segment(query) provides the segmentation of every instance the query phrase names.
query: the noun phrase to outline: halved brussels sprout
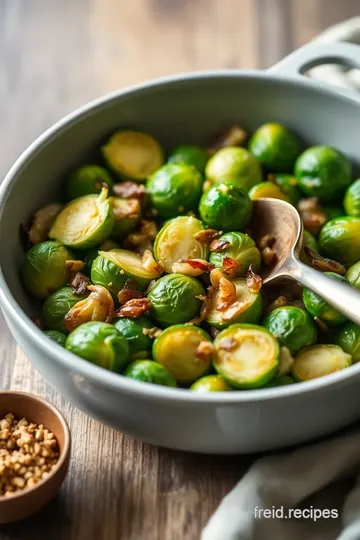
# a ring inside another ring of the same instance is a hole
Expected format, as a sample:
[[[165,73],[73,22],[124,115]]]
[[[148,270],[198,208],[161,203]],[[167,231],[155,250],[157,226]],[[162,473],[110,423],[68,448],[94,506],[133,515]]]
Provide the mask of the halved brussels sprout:
[[[101,148],[104,159],[110,168],[121,177],[129,178],[136,181],[143,181],[161,167],[164,161],[164,157],[162,148],[156,140],[148,134],[142,132],[127,130],[115,132],[106,144]]]
[[[221,375],[206,375],[208,376],[201,377],[190,386],[190,390],[198,392],[202,392],[206,393],[211,392],[220,392],[229,391],[233,390]]]
[[[209,155],[205,149],[195,145],[183,145],[175,148],[170,154],[168,158],[168,163],[173,163],[191,165],[195,167],[203,174],[209,157]]]
[[[80,326],[70,333],[66,341],[66,349],[78,356],[92,363],[109,370],[116,372],[121,372],[125,367],[129,360],[129,346],[126,339],[113,325],[103,322],[89,322]]]
[[[236,260],[239,264],[236,275],[239,276],[245,276],[251,264],[253,270],[256,272],[260,269],[261,263],[261,254],[254,241],[249,235],[238,232],[229,232],[222,235],[216,242],[216,246],[218,246],[219,251],[213,251],[210,256],[210,262],[220,269],[223,265],[223,262],[226,257]]]
[[[165,219],[169,219],[196,209],[202,193],[203,178],[200,172],[194,166],[172,163],[165,165],[155,172],[148,180],[146,187],[149,194],[152,205],[157,211],[160,217]]]
[[[215,351],[215,355],[213,363],[216,371],[233,387],[243,389],[261,388],[272,379],[276,374],[279,364],[280,348],[278,342],[267,330],[260,326],[248,324],[235,324],[219,333],[214,342]]]
[[[228,182],[226,183],[220,183],[215,185],[209,189],[202,195],[199,207],[200,217],[208,226],[216,229],[228,231],[241,229],[247,224],[251,217],[252,211],[252,203],[246,191],[238,185]]]
[[[293,377],[292,377],[288,375],[281,375],[283,376],[279,376],[275,377],[262,388],[267,388],[283,386],[290,384],[294,384],[296,382]]]
[[[226,309],[219,310],[220,289],[216,289],[211,298],[211,302],[206,317],[208,324],[220,329],[227,327],[235,323],[258,323],[261,319],[263,308],[263,301],[261,293],[255,293],[251,292],[247,285],[246,280],[240,278],[233,280],[236,290],[236,296]]]
[[[352,265],[347,271],[345,277],[350,284],[351,285],[356,289],[360,289],[360,261],[358,261],[358,262]]]
[[[66,339],[66,335],[62,332],[54,330],[45,330],[44,333],[46,335],[55,342],[63,347],[65,347]]]
[[[50,293],[55,291],[66,285],[69,279],[69,270],[66,265],[66,260],[72,260],[73,256],[69,250],[61,243],[53,241],[48,241],[34,245],[26,254],[22,266],[21,275],[22,273],[22,280],[27,290],[33,295],[40,298],[46,298]]]
[[[342,324],[347,321],[347,317],[335,309],[318,295],[309,289],[304,288],[302,297],[306,310],[314,317],[318,317],[325,321],[330,325],[335,326]],[[323,273],[333,279],[345,282],[347,282],[343,276],[332,272],[325,272]]]
[[[89,293],[78,295],[73,294],[73,291],[71,287],[63,287],[50,295],[44,302],[42,310],[42,317],[46,328],[57,331],[66,333],[66,329],[63,325],[65,316],[73,306],[81,300],[86,298]]]
[[[343,154],[334,148],[326,146],[315,146],[309,148],[302,153],[297,160],[295,166],[295,174],[298,179],[298,184],[300,188],[306,195],[317,197],[322,201],[331,201],[342,196],[345,190],[351,182],[351,163]]]
[[[123,374],[125,377],[144,382],[163,386],[176,387],[177,385],[175,377],[162,365],[151,360],[137,360],[128,365]]]
[[[203,330],[195,326],[179,324],[166,329],[161,334],[154,342],[153,349],[153,356],[155,361],[165,366],[172,374],[179,383],[190,383],[209,372],[211,368],[213,349],[210,336]]]
[[[316,238],[310,232],[305,229],[304,228],[303,235],[303,247],[307,247],[313,251],[317,253],[319,250],[318,244]]]
[[[278,185],[269,181],[262,182],[252,187],[249,191],[249,196],[251,200],[256,200],[260,198],[274,198],[284,200],[290,203],[290,200]]]
[[[83,261],[85,265],[84,273],[89,276],[91,272],[91,268],[94,261],[98,256],[100,251],[109,251],[115,249],[119,249],[120,246],[114,240],[108,239],[99,246],[95,248],[92,248],[88,250],[83,252],[82,257]]]
[[[201,307],[201,298],[205,293],[204,289],[200,282],[196,279],[182,274],[170,274],[164,276],[157,281],[151,289],[147,297],[151,301],[152,307],[151,312],[157,322],[164,327],[188,322],[198,315]]]
[[[346,214],[350,216],[360,217],[360,179],[355,180],[347,189],[345,195],[343,203],[345,210]]]
[[[52,227],[49,233],[49,237],[75,249],[86,249],[94,247],[103,242],[110,234],[112,230],[114,222],[114,216],[107,197],[108,193],[108,189],[103,187],[100,195],[88,195],[77,199],[67,204],[63,210],[58,214]]]
[[[282,191],[293,205],[296,206],[302,196],[302,194],[298,187],[298,181],[296,177],[292,175],[288,174],[272,174],[271,176],[275,182],[280,187]]]
[[[165,224],[156,236],[154,247],[154,255],[156,260],[160,262],[166,272],[171,273],[173,264],[180,260],[199,259],[207,260],[209,249],[209,242],[201,242],[195,239],[193,235],[205,229],[201,221],[191,216],[180,216],[169,221]]]
[[[309,347],[299,352],[295,359],[292,369],[292,376],[298,381],[306,381],[333,373],[348,367],[352,364],[352,357],[343,351],[342,348],[336,345],[314,345],[316,346]]]
[[[268,123],[259,127],[251,137],[249,143],[249,150],[260,162],[267,170],[278,172],[292,172],[294,164],[300,152],[300,147],[296,137],[284,126],[277,123]]]
[[[349,321],[338,333],[335,337],[335,343],[339,346],[348,354],[352,356],[353,363],[356,363],[360,361],[360,326],[354,323]]]
[[[322,254],[343,264],[348,267],[360,260],[360,218],[346,216],[333,219],[324,225],[320,233],[318,242]]]
[[[117,320],[114,325],[127,340],[129,345],[131,359],[139,359],[152,357],[151,356],[153,341],[146,332],[144,334],[144,329],[151,329],[155,327],[154,322],[147,316],[144,315],[134,319],[124,317]]]
[[[110,192],[113,185],[113,181],[107,170],[97,165],[87,165],[80,167],[71,173],[69,177],[67,178],[65,188],[66,198],[68,201],[92,194],[100,194],[104,183],[108,186]]]
[[[301,349],[314,344],[317,338],[317,330],[314,323],[306,311],[296,306],[284,306],[274,310],[264,319],[263,324],[265,328],[272,333],[275,338],[279,340],[280,344],[288,348],[292,353],[296,353]]]
[[[243,148],[233,146],[224,148],[215,153],[209,160],[205,170],[206,178],[212,182],[225,182],[230,181],[238,185],[247,191],[256,184],[262,181],[262,174],[261,167],[257,159],[247,150]]]
[[[108,199],[114,215],[114,223],[111,235],[116,239],[121,239],[128,235],[136,226],[139,222],[141,215],[141,207],[138,199],[125,199],[118,197],[110,197]]]

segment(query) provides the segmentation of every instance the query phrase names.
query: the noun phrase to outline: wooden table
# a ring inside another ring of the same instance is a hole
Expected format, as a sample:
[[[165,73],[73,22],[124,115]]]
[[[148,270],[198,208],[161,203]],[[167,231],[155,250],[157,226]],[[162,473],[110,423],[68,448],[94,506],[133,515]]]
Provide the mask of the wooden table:
[[[96,96],[149,78],[181,71],[234,67],[242,68],[267,67],[295,48],[303,44],[329,25],[360,13],[358,0],[342,0],[338,2],[322,0],[2,0],[0,4],[0,141],[0,178],[4,175],[13,161],[28,144],[46,128],[65,114]],[[41,538],[68,540],[83,538],[87,540],[198,540],[202,528],[222,498],[234,485],[252,462],[252,457],[213,457],[187,454],[155,448],[107,428],[76,410],[62,398],[33,370],[21,351],[16,346],[2,318],[0,322],[0,387],[35,392],[45,396],[62,410],[70,423],[74,444],[70,472],[59,496],[38,515],[20,524],[3,527],[0,532],[1,540],[14,539],[37,540]]]

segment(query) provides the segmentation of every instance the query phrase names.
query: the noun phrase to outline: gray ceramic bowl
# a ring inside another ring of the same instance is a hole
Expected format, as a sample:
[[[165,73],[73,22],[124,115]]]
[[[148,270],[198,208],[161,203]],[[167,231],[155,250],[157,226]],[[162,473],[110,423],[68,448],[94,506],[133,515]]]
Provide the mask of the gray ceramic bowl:
[[[333,375],[299,385],[270,389],[203,395],[179,389],[171,389],[129,380],[100,368],[74,356],[43,336],[29,318],[33,311],[32,303],[23,291],[18,272],[22,256],[18,235],[19,224],[44,203],[55,200],[62,176],[66,170],[87,158],[102,138],[121,126],[147,130],[169,147],[185,142],[204,143],[210,135],[236,121],[250,130],[267,121],[279,121],[293,129],[309,142],[333,145],[346,153],[356,165],[360,163],[358,138],[360,122],[360,100],[349,91],[325,87],[300,75],[304,70],[324,61],[344,61],[360,67],[360,49],[352,44],[310,45],[294,53],[267,72],[226,71],[183,75],[144,84],[102,98],[70,115],[48,131],[29,147],[12,168],[1,187],[0,202],[0,303],[10,328],[20,346],[45,378],[76,406],[103,422],[150,443],[177,449],[209,453],[229,453],[262,451],[305,441],[332,432],[360,417],[360,364]]]

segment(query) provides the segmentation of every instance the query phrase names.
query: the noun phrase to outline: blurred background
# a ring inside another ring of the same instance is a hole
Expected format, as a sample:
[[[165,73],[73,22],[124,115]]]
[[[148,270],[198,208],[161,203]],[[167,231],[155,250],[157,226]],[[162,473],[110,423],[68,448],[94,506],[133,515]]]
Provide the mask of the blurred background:
[[[0,181],[20,153],[45,129],[73,109],[102,94],[146,79],[177,72],[218,68],[267,68],[285,55],[313,38],[327,27],[348,18],[360,15],[360,0],[80,0],[0,0]],[[9,384],[16,348],[2,319],[0,323],[0,386],[6,388]]]

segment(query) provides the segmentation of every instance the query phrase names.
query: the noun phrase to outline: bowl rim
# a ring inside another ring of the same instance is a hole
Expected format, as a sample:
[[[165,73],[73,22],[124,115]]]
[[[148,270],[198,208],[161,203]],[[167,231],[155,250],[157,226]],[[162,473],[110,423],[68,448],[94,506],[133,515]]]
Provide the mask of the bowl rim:
[[[74,366],[74,355],[48,338],[30,319],[13,297],[0,266],[0,304],[13,323],[19,327],[28,340],[33,341],[43,354],[49,356],[58,364],[71,373],[88,378],[92,384],[105,387],[114,391],[121,391],[123,394],[153,400],[180,402],[184,404],[200,403],[204,406],[213,406],[217,404],[246,404],[285,398],[296,398],[301,395],[306,395],[314,391],[329,391],[334,385],[345,384],[355,375],[360,375],[360,364],[355,364],[346,369],[300,384],[249,390],[210,393],[192,392],[187,389],[166,387],[129,379],[107,370],[78,357]],[[110,106],[112,102],[136,94],[168,85],[208,79],[253,79],[259,81],[270,81],[276,84],[284,84],[320,95],[327,96],[359,106],[358,96],[343,92],[336,88],[300,75],[297,77],[269,71],[228,69],[182,73],[153,79],[108,93],[89,102],[66,115],[35,139],[13,164],[0,186],[0,225],[4,206],[8,197],[12,181],[44,146],[51,143],[52,139],[83,117]]]
[[[57,475],[60,470],[69,458],[71,450],[71,431],[65,418],[58,408],[43,398],[34,394],[26,392],[8,390],[10,391],[0,391],[0,397],[5,395],[12,396],[26,397],[27,398],[40,403],[50,410],[53,415],[57,417],[61,424],[64,435],[64,447],[54,468],[49,474],[49,475],[30,488],[25,488],[10,497],[6,497],[5,495],[0,495],[0,504],[6,502],[11,502],[32,494],[43,487],[50,480]]]

